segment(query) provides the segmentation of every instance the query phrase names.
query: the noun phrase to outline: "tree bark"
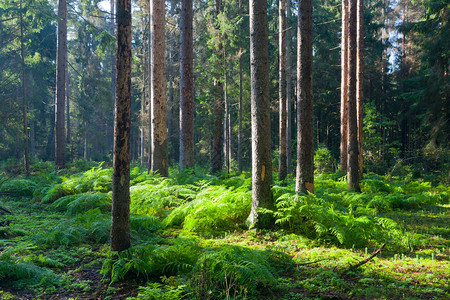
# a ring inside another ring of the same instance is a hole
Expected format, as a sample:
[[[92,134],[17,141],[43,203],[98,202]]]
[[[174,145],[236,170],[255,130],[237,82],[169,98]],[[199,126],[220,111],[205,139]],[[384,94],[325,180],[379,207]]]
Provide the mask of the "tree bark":
[[[168,148],[167,143],[167,128],[166,105],[166,99],[165,60],[165,15],[164,0],[151,0],[151,19],[152,41],[152,60],[151,69],[152,75],[151,92],[152,112],[151,110],[152,133],[152,172],[167,177],[168,173],[167,152]]]
[[[287,175],[287,165],[286,132],[286,124],[287,120],[286,107],[286,41],[286,0],[280,0],[279,3],[279,176],[278,174],[280,182],[285,179]]]
[[[359,183],[358,150],[358,129],[356,100],[357,84],[357,0],[349,0],[349,58],[348,67],[349,71],[348,78],[348,99],[347,103],[348,111],[348,152],[347,175],[348,189],[358,192],[360,191]]]
[[[363,83],[364,75],[363,77],[364,57],[364,0],[357,0],[357,66],[357,90],[356,94],[357,102],[357,109],[358,145],[358,165],[359,179],[361,180],[363,176]]]
[[[287,28],[286,35],[286,66],[287,64],[286,71],[286,156],[287,174],[292,174],[292,89],[291,82],[292,78],[291,73],[291,67],[292,61],[290,49],[291,49],[291,30]],[[287,0],[286,5],[286,12],[287,20],[291,19],[291,0]]]
[[[56,83],[56,99],[55,122],[56,129],[55,152],[55,165],[57,169],[64,168],[65,162],[65,112],[64,114],[65,106],[65,95],[66,97],[65,86],[66,82],[65,78],[66,70],[65,72],[67,49],[67,5],[66,0],[58,0],[58,18],[57,51]]]
[[[180,40],[180,124],[180,158],[179,167],[181,172],[185,168],[194,167],[194,139],[193,116],[194,112],[193,101],[193,21],[193,4],[192,0],[182,0],[181,4],[180,27],[181,25]]]
[[[224,128],[223,127],[223,100],[224,92],[223,85],[221,81],[221,70],[215,76],[214,83],[215,91],[214,114],[214,122],[213,143],[213,147],[211,161],[211,171],[213,174],[221,171],[222,167],[222,153]],[[217,17],[221,10],[221,0],[215,0],[215,18],[217,21]],[[219,58],[222,51],[222,44],[219,36],[219,43],[216,50]],[[216,30],[219,31],[218,25],[216,25]],[[220,70],[222,69],[219,64],[218,69]]]
[[[297,110],[297,165],[296,188],[297,193],[314,193],[314,161],[313,110],[312,79],[313,56],[312,49],[313,27],[312,11],[313,13],[312,0],[303,0],[300,4],[299,8],[298,23],[298,48],[297,75],[298,79],[297,86],[298,92],[297,99],[298,103]]]
[[[348,143],[347,138],[348,134],[347,107],[348,81],[348,4],[349,0],[342,0],[342,19],[341,42],[341,101],[340,114],[341,120],[341,131],[340,154],[340,167],[341,171],[346,172],[347,170],[347,147]]]
[[[116,57],[116,51],[115,47],[112,47],[110,55],[110,65],[111,69],[110,73],[111,77],[111,91],[112,99],[111,97],[112,103],[113,121],[114,123],[114,119],[115,109],[114,107],[115,103],[115,97],[116,75],[116,67],[115,63]],[[115,10],[115,0],[110,0],[110,35],[113,36],[115,35],[115,21],[116,17]],[[114,135],[114,130],[112,130],[112,135],[110,132],[109,136],[109,140],[110,139],[108,145],[112,145],[109,143],[113,143]],[[112,127],[114,128],[114,124]]]
[[[263,0],[250,0],[250,54],[251,76],[251,113],[252,135],[252,206],[248,221],[250,227],[263,228],[272,228],[274,223],[273,216],[258,210],[261,208],[273,210],[273,197],[271,188],[272,184],[272,170],[270,136],[270,114],[269,81],[268,41],[267,22],[267,1]]]
[[[117,71],[116,85],[114,142],[113,161],[112,192],[112,211],[111,234],[111,251],[122,251],[130,247],[130,233],[129,226],[130,204],[129,182],[130,180],[130,137],[131,115],[131,60],[132,56],[131,49],[131,0],[117,0],[117,40],[116,49],[117,57],[116,61]]]

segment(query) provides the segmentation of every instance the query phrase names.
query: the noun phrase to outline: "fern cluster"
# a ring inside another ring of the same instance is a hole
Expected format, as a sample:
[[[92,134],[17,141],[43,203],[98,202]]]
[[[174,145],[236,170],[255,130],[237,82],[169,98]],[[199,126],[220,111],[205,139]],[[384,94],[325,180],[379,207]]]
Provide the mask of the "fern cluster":
[[[159,244],[147,243],[139,244],[119,253],[112,252],[104,262],[101,272],[105,277],[110,277],[112,283],[123,279],[127,277],[137,277],[145,280],[158,278],[163,275],[169,276],[178,274],[182,274],[190,272],[196,263],[200,252],[199,248],[192,240],[176,239],[167,244]]]
[[[237,229],[245,224],[245,220],[250,212],[251,204],[251,192],[245,186],[237,189],[227,188],[220,186],[210,186],[197,194],[195,200],[185,203],[172,211],[165,220],[165,224],[169,226],[182,226],[184,230],[198,233],[204,235],[212,235],[219,234]]]
[[[233,297],[236,298],[246,298],[249,296],[257,296],[263,288],[276,286],[276,267],[280,262],[279,257],[272,251],[261,251],[238,246],[225,245],[218,248],[214,248],[206,249],[199,259],[197,264],[193,271],[191,285],[197,288],[194,291],[198,299],[205,299],[214,298],[221,299]],[[212,290],[215,294],[209,295]]]
[[[37,287],[44,288],[50,288],[56,286],[60,286],[64,281],[52,271],[46,268],[38,266],[32,263],[23,260],[14,256],[10,249],[10,251],[5,251],[0,254],[0,280],[1,286],[10,286],[18,289]]]

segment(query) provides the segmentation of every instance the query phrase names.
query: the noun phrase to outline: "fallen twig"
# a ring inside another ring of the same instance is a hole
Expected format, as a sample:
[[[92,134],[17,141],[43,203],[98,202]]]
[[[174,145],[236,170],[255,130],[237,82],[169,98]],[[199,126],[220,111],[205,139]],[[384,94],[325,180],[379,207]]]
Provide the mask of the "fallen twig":
[[[13,214],[11,211],[1,206],[0,205],[0,210],[10,214]]]
[[[297,269],[297,271],[299,266],[303,266],[312,264],[320,262],[325,260],[327,259],[321,259],[319,260],[314,261],[298,264],[296,264]]]
[[[355,269],[365,264],[375,257],[376,255],[380,253],[385,246],[386,244],[384,243],[380,248],[373,253],[372,254],[372,255],[356,264],[350,266],[345,270],[342,273],[343,275],[350,271]]]

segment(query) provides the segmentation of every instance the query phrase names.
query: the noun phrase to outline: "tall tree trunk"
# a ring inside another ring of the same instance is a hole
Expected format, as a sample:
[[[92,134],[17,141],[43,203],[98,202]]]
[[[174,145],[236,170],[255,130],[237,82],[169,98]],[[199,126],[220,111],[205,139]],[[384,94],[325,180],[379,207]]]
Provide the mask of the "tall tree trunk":
[[[152,59],[151,70],[152,74],[151,89],[151,95],[152,109],[151,113],[152,133],[152,172],[167,177],[168,173],[167,152],[168,148],[167,143],[167,128],[166,105],[166,100],[165,57],[165,11],[164,0],[151,0],[151,19],[152,41]]]
[[[292,84],[291,67],[292,61],[291,54],[290,49],[291,51],[291,29],[287,29],[286,34],[286,71],[286,156],[287,174],[292,174],[292,89],[291,82]],[[287,0],[286,5],[286,14],[288,21],[291,17],[291,0]]]
[[[174,117],[173,113],[174,101],[174,69],[173,71],[175,45],[174,30],[171,30],[169,34],[169,48],[170,46],[169,53],[168,72],[169,86],[168,91],[169,91],[167,107],[168,113],[168,141],[174,148],[175,142],[173,139],[174,133],[173,119]],[[174,17],[175,13],[175,0],[171,0],[170,5],[170,11],[169,15],[173,18],[172,23],[176,25],[176,21]],[[168,163],[170,164],[174,159],[174,155],[173,151],[170,153],[168,153]]]
[[[65,72],[67,49],[67,7],[66,0],[58,0],[58,19],[57,50],[56,85],[56,101],[55,122],[56,130],[55,153],[55,165],[57,169],[64,168],[65,162],[65,112],[64,114],[65,106],[65,86],[66,82],[65,77],[66,72]]]
[[[214,81],[215,91],[214,113],[214,125],[215,129],[213,133],[213,150],[211,160],[211,172],[215,173],[219,172],[222,168],[222,158],[223,136],[223,102],[224,91],[223,90],[223,85],[221,81],[221,70],[216,74]],[[215,19],[216,21],[221,10],[221,0],[215,0]],[[219,39],[219,43],[216,50],[219,57],[222,50],[222,44],[220,41],[220,36]],[[216,30],[219,31],[218,25],[216,25]],[[221,66],[217,67],[220,70]]]
[[[340,156],[340,167],[341,171],[346,172],[347,170],[347,147],[348,143],[347,139],[348,135],[348,118],[347,105],[348,83],[348,10],[349,0],[342,0],[342,18],[341,41],[341,104],[340,108],[341,118],[341,129]]]
[[[228,174],[230,171],[229,148],[230,139],[229,134],[229,109],[228,92],[227,94],[228,88],[227,68],[226,55],[226,50],[224,47],[223,56],[223,61],[224,71],[223,75],[224,79],[224,105],[225,109],[224,118],[224,155],[225,167]]]
[[[349,59],[348,66],[349,72],[348,76],[349,80],[348,87],[348,99],[347,103],[348,107],[348,155],[347,172],[348,190],[360,191],[359,183],[358,148],[358,130],[356,98],[357,86],[357,0],[349,0]]]
[[[112,103],[113,121],[114,123],[115,115],[114,117],[115,111],[115,97],[116,75],[116,67],[115,63],[116,57],[116,51],[115,47],[112,47],[110,55],[110,65],[111,69],[110,73],[111,77],[111,87]],[[110,0],[110,35],[113,36],[115,35],[115,21],[116,17],[115,10],[115,0]],[[114,124],[111,125],[112,129],[110,132],[108,145],[113,145],[114,135]],[[113,150],[113,147],[109,148]]]
[[[279,180],[281,181],[285,179],[287,174],[287,167],[286,163],[287,159],[286,138],[286,123],[287,119],[286,108],[286,42],[286,0],[280,0],[279,3]]]
[[[363,83],[364,75],[363,77],[364,57],[364,0],[357,0],[357,79],[357,89],[356,93],[357,103],[357,122],[358,132],[357,136],[358,144],[358,168],[359,178],[362,179],[363,173]]]
[[[251,76],[251,112],[252,134],[252,206],[250,214],[248,218],[248,222],[251,227],[262,228],[272,228],[274,221],[272,215],[261,212],[260,208],[273,210],[273,196],[271,188],[272,184],[272,170],[270,136],[270,109],[269,86],[269,75],[267,17],[267,1],[263,0],[250,0],[250,54]]]
[[[70,108],[70,99],[69,80],[69,68],[68,57],[66,53],[65,77],[66,75],[66,144],[69,146],[71,143],[71,127]]]
[[[25,48],[23,40],[24,39],[23,32],[23,19],[22,12],[20,12],[20,33],[21,49],[22,79],[21,77],[22,85],[22,105],[23,123],[24,145],[24,168],[27,176],[30,172],[29,167],[29,144],[28,129],[27,110],[28,112],[27,105],[26,82],[25,67]],[[19,5],[21,11],[22,9],[22,3],[20,0]]]
[[[239,56],[239,88],[238,119],[238,126],[237,157],[237,161],[239,172],[242,172],[242,115],[243,81],[243,51],[241,41],[239,41],[240,45]],[[242,15],[242,0],[239,0],[239,14]],[[240,22],[239,27],[239,32],[242,32],[242,26]]]
[[[130,178],[130,149],[131,105],[131,60],[132,56],[131,47],[131,0],[117,0],[117,39],[116,50],[117,55],[116,64],[117,68],[115,110],[114,144],[113,163],[112,190],[112,211],[111,234],[111,251],[122,251],[130,248],[130,232],[129,228],[130,200],[129,184]]]
[[[193,4],[192,0],[182,0],[181,4],[180,27],[181,25],[180,40],[180,159],[179,166],[180,170],[194,166],[194,138],[193,117],[194,113],[193,100]]]
[[[312,54],[313,34],[313,23],[312,12],[313,14],[312,0],[303,0],[299,6],[298,25],[298,46],[297,75],[298,79],[297,84],[298,93],[297,97],[298,101],[297,112],[297,165],[296,188],[297,193],[314,193],[314,161],[313,110],[312,79],[313,53]]]

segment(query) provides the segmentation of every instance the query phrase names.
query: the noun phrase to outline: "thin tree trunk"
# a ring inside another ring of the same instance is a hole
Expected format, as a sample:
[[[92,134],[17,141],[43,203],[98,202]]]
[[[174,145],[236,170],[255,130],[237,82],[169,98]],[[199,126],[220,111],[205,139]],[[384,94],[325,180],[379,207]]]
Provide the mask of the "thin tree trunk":
[[[237,153],[237,161],[239,172],[242,172],[242,115],[243,81],[243,60],[242,55],[243,57],[243,52],[242,45],[240,45],[239,56],[239,97],[238,110],[239,108],[238,117],[238,130]],[[239,13],[241,16],[242,12],[242,0],[239,0]],[[239,27],[239,32],[242,32],[242,27],[240,22]],[[240,40],[239,43],[241,43]]]
[[[297,73],[298,80],[297,85],[298,93],[297,97],[298,101],[297,112],[297,165],[296,188],[297,193],[314,193],[314,165],[313,106],[312,83],[312,77],[313,55],[312,51],[313,23],[312,15],[313,9],[312,4],[312,0],[303,0],[299,6],[298,25],[298,50]]]
[[[57,169],[64,168],[65,162],[65,115],[64,111],[65,107],[65,83],[66,85],[65,76],[65,70],[67,50],[67,9],[66,0],[58,0],[58,24],[57,47],[57,59],[56,82],[56,119],[55,123],[56,129],[55,156],[55,165]]]
[[[347,147],[348,143],[347,139],[348,133],[348,118],[347,105],[348,83],[348,10],[349,0],[342,0],[342,18],[341,41],[341,109],[340,107],[341,115],[341,131],[340,154],[340,167],[341,171],[346,172],[347,170]]]
[[[194,138],[193,117],[194,113],[193,100],[193,4],[192,0],[181,0],[181,9],[180,22],[181,26],[180,39],[180,160],[179,165],[180,171],[194,166]]]
[[[287,167],[286,162],[287,160],[286,155],[287,157],[286,140],[286,123],[287,119],[286,110],[286,44],[286,0],[280,0],[279,3],[279,180],[281,181],[285,179],[287,175]]]
[[[166,93],[165,64],[165,13],[164,0],[151,0],[151,19],[152,41],[152,62],[151,66],[152,78],[151,99],[152,105],[151,117],[152,129],[152,172],[167,177],[168,175],[167,151],[168,147],[167,142],[167,128],[166,105]]]
[[[291,73],[291,67],[292,61],[290,49],[291,49],[291,30],[287,30],[286,33],[286,70],[286,156],[287,174],[292,174],[292,89],[291,83],[292,78]],[[287,0],[286,5],[286,14],[288,21],[291,17],[291,0]]]
[[[348,154],[347,173],[348,189],[358,192],[360,191],[359,183],[358,148],[358,131],[356,98],[357,86],[357,0],[349,0],[349,60],[348,64],[349,72],[348,76],[349,80],[348,87],[348,99],[347,103],[348,107]]]
[[[357,103],[357,109],[358,145],[358,169],[359,179],[361,180],[363,176],[363,83],[364,75],[363,77],[364,58],[363,60],[364,54],[364,0],[357,0],[357,66],[357,89],[356,93]]]
[[[228,174],[230,171],[229,148],[229,144],[230,140],[229,135],[229,105],[227,89],[228,91],[227,71],[226,54],[226,50],[225,48],[223,52],[223,56],[224,74],[223,72],[224,80],[224,105],[225,109],[224,118],[224,157],[225,167]]]
[[[216,98],[214,104],[214,125],[215,129],[213,133],[213,150],[211,160],[211,172],[215,173],[219,172],[222,168],[222,158],[223,136],[223,96],[224,94],[223,89],[223,85],[221,81],[221,73],[219,71],[214,81],[214,85],[216,90],[215,96]],[[215,0],[215,19],[216,19],[221,10],[221,0]],[[219,44],[217,47],[218,57],[222,51],[222,44],[219,40]],[[222,66],[217,66],[220,71],[221,67]],[[215,29],[218,31],[218,27]]]
[[[69,80],[69,72],[68,57],[66,53],[66,64],[65,68],[66,80],[66,144],[69,145],[71,144],[71,127],[70,108],[70,99]]]
[[[274,219],[271,214],[261,212],[260,208],[273,210],[273,196],[271,188],[272,184],[272,170],[270,136],[270,113],[269,80],[268,42],[267,15],[267,1],[263,0],[250,0],[250,55],[251,77],[251,112],[252,134],[252,206],[248,221],[251,227],[262,228],[272,228]]]
[[[115,47],[112,47],[110,55],[110,62],[111,72],[110,70],[111,80],[112,110],[113,114],[112,117],[114,123],[115,115],[114,117],[115,111],[115,107],[114,109],[115,101],[115,97],[116,75],[116,67],[115,63],[116,57],[116,51]],[[110,0],[110,35],[113,36],[115,35],[115,17],[116,19],[115,10],[115,0]],[[108,145],[113,145],[114,135],[114,124],[112,124],[112,128],[111,132],[109,136],[110,139]],[[113,147],[109,148],[113,150]]]
[[[25,72],[25,49],[23,39],[24,39],[23,30],[23,17],[21,11],[20,15],[20,31],[21,49],[22,79],[21,77],[22,83],[22,105],[23,123],[24,145],[24,168],[27,176],[30,172],[29,167],[29,139],[28,134],[27,105],[26,83],[25,80],[26,79]],[[20,0],[19,4],[20,10],[22,10],[22,3]]]
[[[130,248],[130,232],[129,228],[130,202],[129,184],[130,178],[130,149],[131,105],[131,60],[132,56],[131,47],[131,0],[117,0],[117,41],[116,48],[117,57],[116,61],[117,71],[115,109],[114,149],[113,160],[112,195],[111,247],[111,251],[122,251]]]

